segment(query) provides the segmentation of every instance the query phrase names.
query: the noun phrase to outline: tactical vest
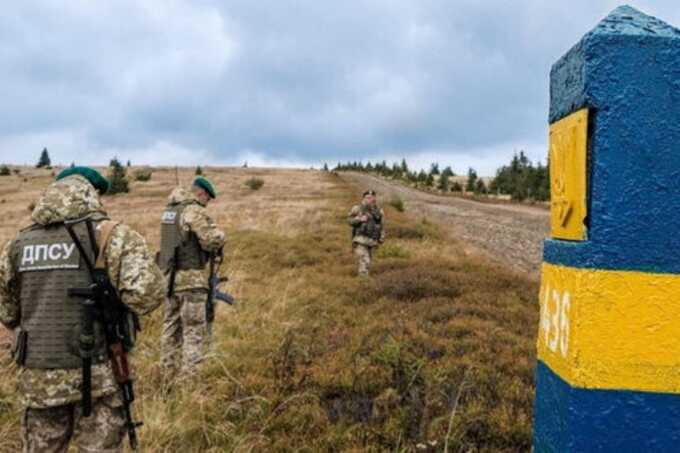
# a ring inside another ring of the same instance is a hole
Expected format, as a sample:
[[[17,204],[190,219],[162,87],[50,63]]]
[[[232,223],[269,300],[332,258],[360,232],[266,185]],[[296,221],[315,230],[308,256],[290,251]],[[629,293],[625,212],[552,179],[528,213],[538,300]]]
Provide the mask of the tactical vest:
[[[368,221],[362,223],[354,230],[354,235],[364,236],[377,241],[381,239],[383,225],[382,224],[382,216],[378,208],[372,209],[362,204],[361,207],[361,214],[364,214],[368,216]]]
[[[69,296],[67,292],[69,288],[88,286],[92,281],[84,261],[63,224],[47,226],[35,225],[21,232],[13,245],[12,254],[13,265],[18,272],[21,318],[14,355],[18,364],[27,368],[46,369],[73,369],[81,367],[82,361],[79,351],[79,343],[81,316],[81,299]],[[95,352],[92,363],[104,363],[107,359],[106,343],[101,323],[95,321]],[[74,230],[86,250],[91,255],[91,246],[85,224],[74,225]]]
[[[161,269],[166,272],[174,266],[176,270],[203,269],[207,262],[207,258],[206,254],[201,247],[198,238],[195,233],[191,232],[187,235],[181,230],[180,219],[185,208],[192,203],[180,203],[178,204],[169,204],[161,217],[161,243],[158,264]]]

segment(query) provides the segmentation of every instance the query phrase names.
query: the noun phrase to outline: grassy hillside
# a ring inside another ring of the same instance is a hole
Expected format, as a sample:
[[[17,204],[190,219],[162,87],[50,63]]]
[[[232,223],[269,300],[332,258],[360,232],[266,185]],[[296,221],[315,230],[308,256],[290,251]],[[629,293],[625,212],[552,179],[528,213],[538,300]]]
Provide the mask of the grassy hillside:
[[[160,393],[159,352],[160,310],[147,320],[135,360],[138,376],[136,413],[145,423],[141,433],[142,451],[194,452],[205,451],[445,451],[529,451],[533,392],[534,334],[537,324],[536,283],[487,262],[465,256],[462,247],[426,219],[412,218],[387,206],[388,244],[378,252],[372,280],[357,280],[344,217],[362,189],[349,186],[341,177],[314,171],[235,169],[207,169],[205,174],[215,181],[220,196],[210,208],[229,234],[228,253],[223,270],[232,280],[225,287],[239,298],[238,308],[218,307],[214,349],[197,381],[183,384],[168,399]],[[105,198],[111,216],[125,221],[143,233],[155,249],[158,244],[158,219],[174,180],[174,171],[157,171],[149,182],[133,182],[131,194]],[[28,204],[49,181],[49,174],[36,175],[17,192],[21,176],[0,177],[0,197],[7,221],[0,228],[0,242],[9,238],[28,213]],[[0,445],[10,452],[19,446],[17,409],[5,351],[0,354]],[[265,185],[255,192],[243,184],[250,177],[263,178]],[[185,170],[180,179],[187,184],[193,175]]]

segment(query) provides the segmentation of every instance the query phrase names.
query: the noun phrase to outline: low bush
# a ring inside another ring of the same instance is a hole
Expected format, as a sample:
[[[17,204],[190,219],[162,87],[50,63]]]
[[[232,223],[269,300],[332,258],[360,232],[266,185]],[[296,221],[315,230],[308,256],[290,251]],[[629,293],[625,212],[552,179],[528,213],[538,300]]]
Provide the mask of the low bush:
[[[405,225],[389,224],[388,222],[386,234],[389,238],[408,239],[423,239],[426,234],[425,228],[420,225]]]
[[[403,212],[405,211],[405,207],[404,202],[401,198],[397,197],[395,197],[390,200],[388,204],[393,207],[393,208],[399,212]]]
[[[264,183],[264,180],[260,178],[252,177],[254,178],[250,178],[245,181],[245,185],[251,189],[252,191],[258,190],[263,187]]]
[[[400,258],[405,259],[410,257],[412,255],[405,249],[397,244],[392,243],[388,243],[380,247],[379,247],[375,255],[380,258]]]
[[[6,165],[0,165],[0,176],[7,176],[11,175],[11,171],[9,167]]]
[[[445,269],[424,266],[390,271],[384,273],[376,277],[376,290],[379,295],[400,301],[409,302],[415,302],[426,298],[443,297],[454,298],[460,294],[460,284],[456,274]]]
[[[129,186],[125,167],[123,167],[117,158],[113,158],[110,163],[108,178],[110,183],[110,187],[108,193],[111,195],[119,193],[125,193],[129,192]]]
[[[148,181],[151,179],[153,172],[151,168],[145,167],[146,168],[141,168],[134,171],[133,176],[134,180],[143,182]]]

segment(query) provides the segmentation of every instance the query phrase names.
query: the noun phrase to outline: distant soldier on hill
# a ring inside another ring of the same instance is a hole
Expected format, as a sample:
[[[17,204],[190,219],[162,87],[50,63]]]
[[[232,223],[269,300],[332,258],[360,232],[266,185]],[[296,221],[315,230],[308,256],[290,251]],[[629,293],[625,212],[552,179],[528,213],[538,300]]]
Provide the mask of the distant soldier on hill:
[[[363,195],[362,203],[354,206],[350,212],[348,221],[352,229],[352,244],[354,252],[358,259],[358,275],[364,277],[368,276],[372,257],[373,250],[385,241],[384,222],[384,212],[377,206],[377,197],[375,191],[371,190],[367,190]]]
[[[220,259],[226,235],[217,226],[206,210],[208,203],[217,196],[212,184],[205,178],[199,175],[194,181],[190,191],[179,186],[170,195],[168,204],[161,218],[161,247],[159,255],[159,265],[166,275],[168,284],[161,343],[161,365],[166,385],[179,373],[181,377],[188,377],[195,372],[210,341],[212,322],[209,314],[211,307],[207,307],[209,284],[208,266],[211,260]]]
[[[133,347],[138,324],[137,316],[146,314],[159,306],[164,299],[164,278],[154,262],[142,236],[125,225],[107,219],[98,195],[107,191],[110,183],[95,170],[85,167],[71,167],[61,172],[54,183],[43,193],[32,213],[32,225],[22,230],[0,253],[0,323],[14,330],[13,358],[19,367],[18,391],[25,409],[22,420],[22,434],[25,452],[66,452],[72,439],[80,451],[122,452],[125,432],[129,435],[131,447],[136,448],[136,424],[132,419],[130,409],[134,396],[126,353]]]

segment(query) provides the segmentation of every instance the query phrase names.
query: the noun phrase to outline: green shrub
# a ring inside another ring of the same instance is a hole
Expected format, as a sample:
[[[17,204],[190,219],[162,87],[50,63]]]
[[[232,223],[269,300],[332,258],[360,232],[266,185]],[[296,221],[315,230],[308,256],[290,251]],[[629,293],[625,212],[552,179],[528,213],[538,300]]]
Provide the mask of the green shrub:
[[[203,171],[201,167],[202,166],[197,166],[195,170],[195,175],[199,175],[197,176],[203,175]]]
[[[393,208],[399,212],[404,212],[405,210],[405,206],[403,200],[399,197],[398,196],[391,199],[388,204],[393,207]]]
[[[9,167],[6,165],[0,165],[0,176],[7,176],[11,175],[11,171]]]
[[[425,228],[421,225],[397,224],[391,224],[387,223],[387,234],[389,238],[406,239],[423,239],[426,234]]]
[[[111,159],[108,179],[109,177],[110,187],[108,193],[110,194],[125,193],[129,192],[129,186],[125,167],[119,162],[117,158]]]
[[[405,249],[398,244],[388,243],[378,248],[376,255],[381,258],[399,258],[406,259],[411,257],[410,253]]]
[[[253,177],[245,181],[245,185],[251,189],[252,191],[259,190],[264,184],[264,180],[260,178]]]
[[[152,175],[153,172],[151,168],[145,167],[141,168],[134,171],[133,176],[135,181],[148,181],[151,179]]]
[[[385,296],[398,301],[413,302],[428,298],[438,297],[455,298],[460,294],[459,276],[450,271],[444,269],[434,268],[415,267],[411,268],[392,270],[380,274],[376,279],[377,294]]]

